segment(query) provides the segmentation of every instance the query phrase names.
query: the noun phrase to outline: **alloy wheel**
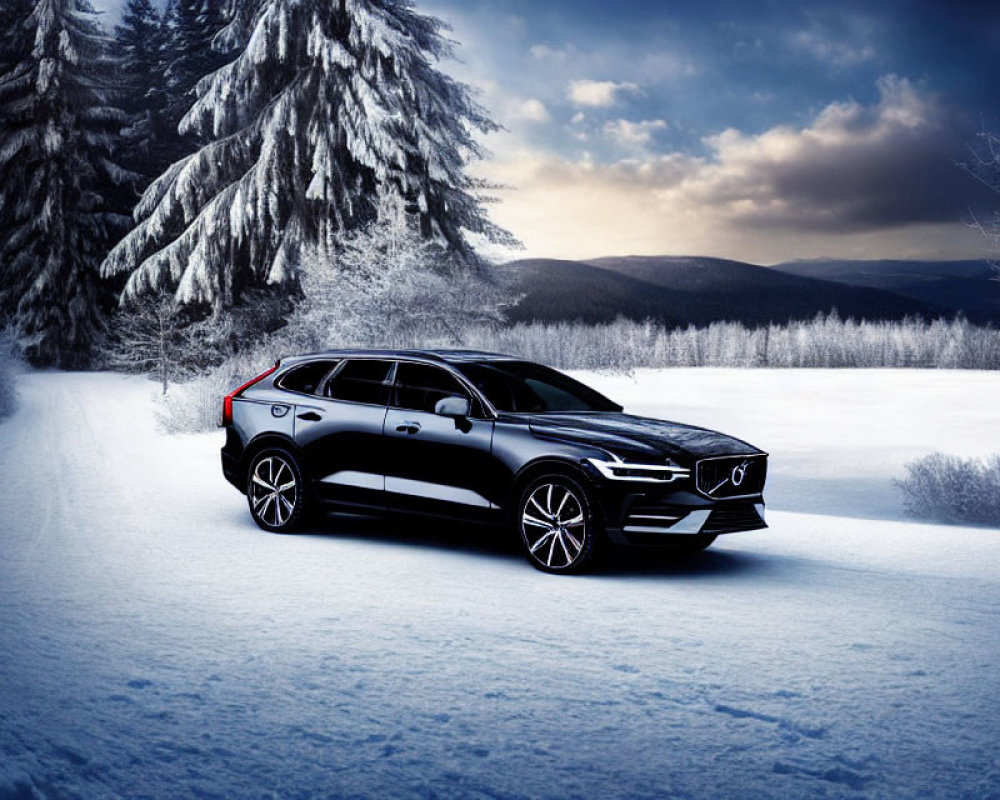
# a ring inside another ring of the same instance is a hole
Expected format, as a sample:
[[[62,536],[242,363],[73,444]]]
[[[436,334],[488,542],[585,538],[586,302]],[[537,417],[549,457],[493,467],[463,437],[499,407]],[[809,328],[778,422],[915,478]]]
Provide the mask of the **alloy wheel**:
[[[266,525],[277,529],[285,526],[294,513],[299,489],[296,473],[285,459],[277,455],[269,455],[258,462],[253,469],[250,482],[250,504],[253,515]]]
[[[584,503],[571,488],[561,483],[543,482],[533,489],[522,507],[521,518],[521,534],[529,556],[541,566],[550,570],[562,570],[573,567],[580,559],[585,550],[589,533]]]

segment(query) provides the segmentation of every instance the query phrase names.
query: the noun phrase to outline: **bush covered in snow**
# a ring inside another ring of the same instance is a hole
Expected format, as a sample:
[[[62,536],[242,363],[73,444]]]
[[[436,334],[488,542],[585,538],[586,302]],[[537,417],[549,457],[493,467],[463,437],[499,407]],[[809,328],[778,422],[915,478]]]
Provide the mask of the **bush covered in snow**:
[[[16,404],[16,376],[21,368],[21,349],[12,330],[7,330],[0,330],[0,418],[6,417],[13,412]]]
[[[279,355],[269,355],[265,348],[231,357],[200,375],[181,383],[172,384],[168,392],[157,397],[156,421],[161,430],[168,433],[196,433],[214,430],[220,424],[223,397],[244,382],[272,366]]]
[[[453,346],[466,344],[466,335],[490,336],[504,320],[504,309],[515,300],[497,272],[488,263],[460,258],[434,241],[423,238],[416,226],[418,222],[390,197],[380,201],[378,220],[360,230],[339,236],[336,249],[307,248],[300,267],[303,298],[280,335],[281,342],[302,351],[346,346],[369,347]]]
[[[934,453],[907,465],[907,477],[894,482],[903,493],[906,511],[916,517],[949,523],[1000,526],[1000,454],[987,459],[967,459],[938,453]]]

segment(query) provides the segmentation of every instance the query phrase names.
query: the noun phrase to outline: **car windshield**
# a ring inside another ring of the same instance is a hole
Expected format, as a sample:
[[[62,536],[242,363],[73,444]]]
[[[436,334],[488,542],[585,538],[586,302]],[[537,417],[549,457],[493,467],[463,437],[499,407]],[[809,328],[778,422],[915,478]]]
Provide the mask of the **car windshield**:
[[[511,412],[617,412],[623,410],[620,406],[581,383],[553,369],[534,363],[519,361],[487,361],[455,365],[471,383],[476,386],[498,411]]]

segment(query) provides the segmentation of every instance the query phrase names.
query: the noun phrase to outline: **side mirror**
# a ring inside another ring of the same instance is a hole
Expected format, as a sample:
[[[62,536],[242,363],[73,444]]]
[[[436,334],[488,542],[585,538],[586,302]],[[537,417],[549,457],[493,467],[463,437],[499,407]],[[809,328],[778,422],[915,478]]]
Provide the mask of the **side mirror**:
[[[463,418],[468,416],[470,411],[470,403],[468,398],[455,395],[451,395],[443,398],[436,403],[434,410],[435,414],[447,417]]]

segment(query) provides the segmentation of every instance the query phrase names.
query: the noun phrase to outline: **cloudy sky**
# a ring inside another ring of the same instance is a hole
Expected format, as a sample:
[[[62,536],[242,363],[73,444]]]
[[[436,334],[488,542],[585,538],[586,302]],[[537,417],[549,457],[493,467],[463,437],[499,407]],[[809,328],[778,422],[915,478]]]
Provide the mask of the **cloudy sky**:
[[[1000,60],[1000,2],[816,1],[702,0],[696,3],[639,0],[418,0],[418,8],[450,22],[461,60],[444,67],[479,90],[481,100],[508,130],[487,139],[494,156],[477,171],[515,190],[505,191],[492,216],[522,239],[528,255],[573,258],[620,254],[703,254],[767,263],[806,257],[976,257],[985,254],[982,239],[964,223],[987,199],[956,166],[984,123],[1000,128],[1000,97],[990,84]],[[113,17],[115,0],[100,0]]]
[[[768,263],[801,257],[962,257],[983,255],[983,241],[962,222],[985,200],[976,185],[955,166],[984,120],[993,125],[1000,114],[993,76],[1000,59],[1000,3],[836,2],[657,2],[653,0],[432,0],[419,6],[451,22],[463,63],[448,68],[481,91],[481,98],[508,130],[489,139],[494,156],[481,172],[517,190],[505,193],[493,216],[522,238],[530,255],[585,257],[613,254],[706,254]]]

